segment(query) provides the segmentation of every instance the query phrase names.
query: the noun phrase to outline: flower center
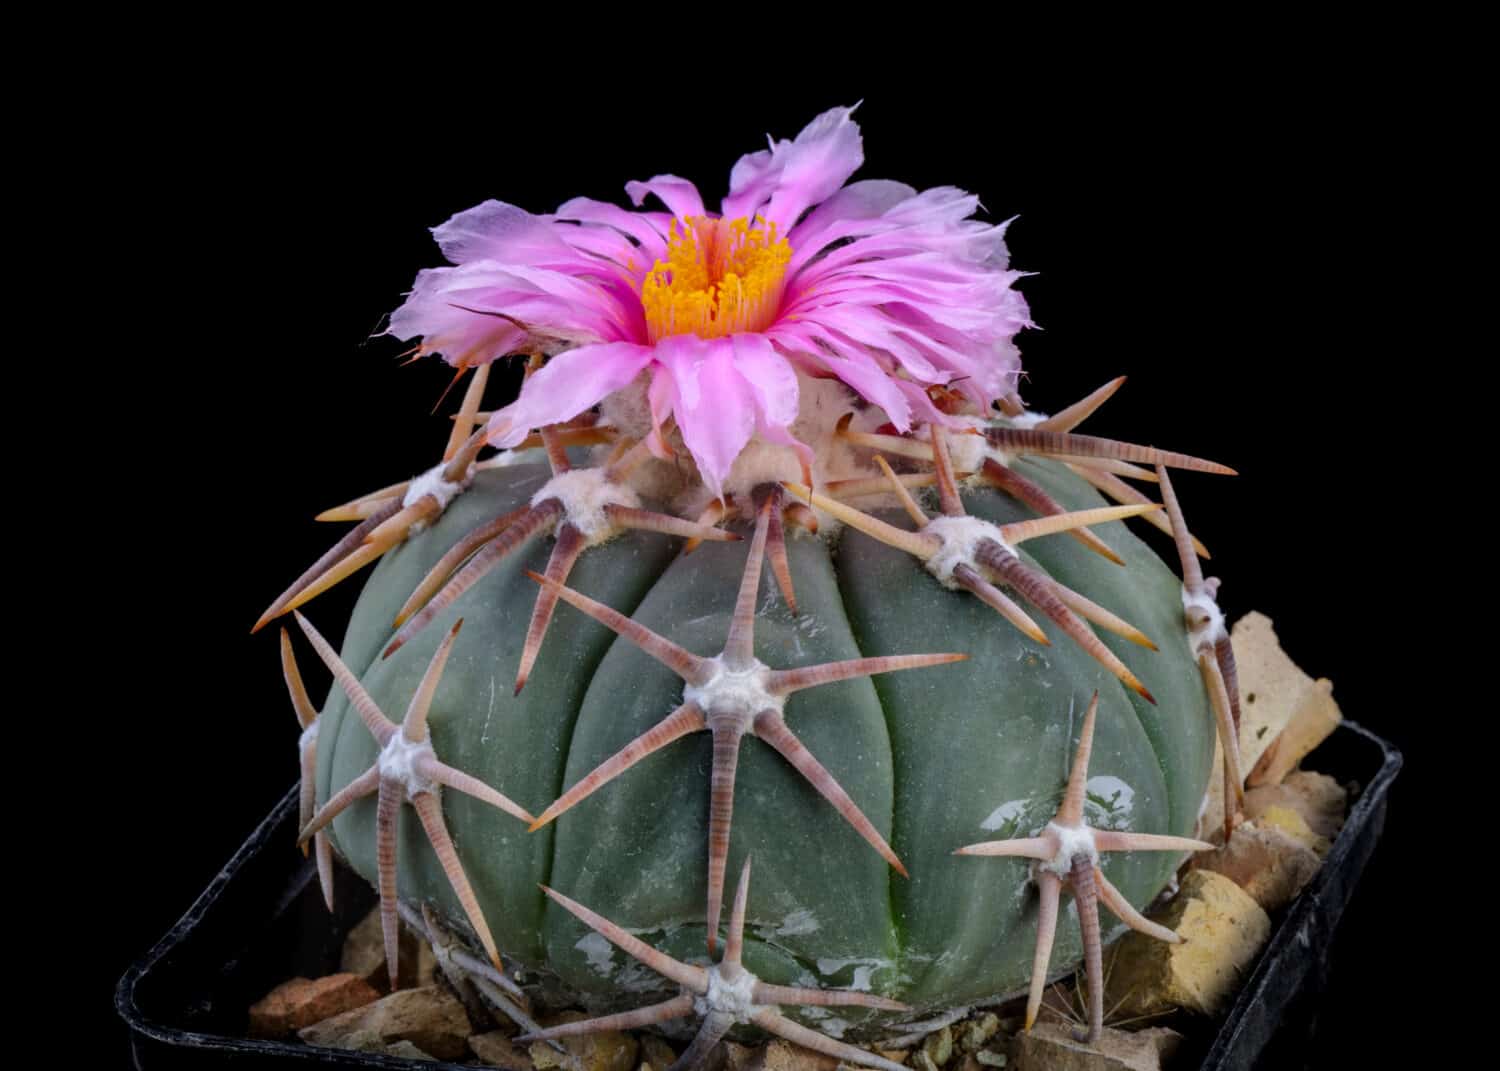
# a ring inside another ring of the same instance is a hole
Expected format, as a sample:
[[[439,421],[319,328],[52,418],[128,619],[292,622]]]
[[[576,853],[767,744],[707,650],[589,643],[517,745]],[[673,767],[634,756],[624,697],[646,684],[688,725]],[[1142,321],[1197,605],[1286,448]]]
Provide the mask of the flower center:
[[[657,260],[642,283],[642,301],[651,342],[675,334],[694,334],[706,339],[765,329],[774,321],[781,300],[785,271],[793,251],[785,239],[777,239],[775,225],[743,218],[732,220],[696,216],[672,221],[666,261]]]

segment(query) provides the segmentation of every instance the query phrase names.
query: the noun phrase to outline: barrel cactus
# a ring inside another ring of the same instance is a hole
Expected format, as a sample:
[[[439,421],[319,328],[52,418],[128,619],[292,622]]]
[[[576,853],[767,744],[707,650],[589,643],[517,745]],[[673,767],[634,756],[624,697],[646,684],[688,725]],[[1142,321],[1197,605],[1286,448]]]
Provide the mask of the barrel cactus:
[[[707,212],[694,186],[669,174],[626,187],[637,207],[654,195],[665,213],[576,200],[545,216],[489,201],[434,230],[450,265],[422,272],[388,330],[470,377],[442,461],[422,475],[328,512],[357,526],[270,606],[257,627],[291,612],[338,682],[316,717],[284,629],[283,658],[304,729],[304,842],[315,838],[326,886],[333,851],[380,889],[393,983],[398,902],[419,903],[498,965],[630,1025],[701,1019],[691,1064],[736,1023],[750,1023],[860,1063],[885,1063],[846,1043],[899,1020],[1024,991],[1080,962],[1098,969],[1098,899],[1124,923],[1173,939],[1139,915],[1191,849],[1219,733],[1233,724],[1233,660],[1166,470],[1230,471],[1197,458],[1075,433],[1119,381],[1050,418],[1023,407],[1013,335],[1029,324],[999,227],[972,219],[978,200],[962,191],[849,179],[863,157],[850,109],[834,109],[788,140],[739,160],[719,214]],[[323,590],[378,559],[336,653],[300,609]],[[519,399],[488,414],[482,399],[491,362],[514,354],[528,363]],[[1123,524],[1133,516],[1175,534],[1187,585]],[[1056,925],[1063,883],[1078,902],[1078,927]],[[1125,479],[1156,481],[1166,510]]]

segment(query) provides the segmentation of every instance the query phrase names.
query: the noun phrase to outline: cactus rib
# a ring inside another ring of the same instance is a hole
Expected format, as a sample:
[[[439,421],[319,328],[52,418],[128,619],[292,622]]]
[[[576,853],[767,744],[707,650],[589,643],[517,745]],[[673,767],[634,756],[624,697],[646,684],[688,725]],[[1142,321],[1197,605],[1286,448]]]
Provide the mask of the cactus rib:
[[[591,469],[601,493],[615,493],[619,500],[605,501],[599,508],[599,517],[586,520],[574,512],[565,489],[551,493],[558,480],[574,472],[555,426],[539,432],[555,481],[543,487],[529,506],[483,525],[441,559],[418,586],[398,615],[399,630],[383,653],[388,658],[506,558],[538,536],[552,529],[556,540],[545,575],[563,585],[583,551],[627,528],[690,538],[730,541],[740,538],[733,533],[636,507],[634,494],[625,488],[624,479],[647,455],[645,440],[633,444],[616,460],[600,469]],[[558,599],[544,585],[534,605],[514,687],[515,695],[522,691],[539,654]]]
[[[462,619],[455,624],[436,651],[400,725],[391,722],[319,632],[298,612],[296,618],[304,633],[350,699],[382,750],[375,764],[327,802],[302,830],[300,840],[309,839],[356,799],[377,794],[377,861],[381,920],[391,990],[398,988],[398,926],[396,852],[396,820],[402,800],[412,803],[430,843],[469,920],[492,962],[499,968],[500,955],[479,903],[465,874],[443,820],[439,792],[445,786],[464,793],[529,823],[531,813],[483,782],[436,759],[426,721],[430,706]]]
[[[442,461],[422,477],[390,486],[319,515],[319,519],[338,520],[362,518],[357,526],[336,543],[271,604],[250,630],[255,633],[271,620],[297,608],[379,558],[436,519],[443,512],[452,496],[466,489],[476,470],[476,460],[486,441],[485,430],[470,431],[487,375],[476,375],[466,395]],[[434,491],[423,491],[423,481],[431,479],[436,485]]]
[[[550,1040],[566,1036],[656,1024],[698,1012],[704,1019],[691,1045],[667,1071],[692,1071],[703,1063],[730,1028],[738,1024],[754,1024],[774,1034],[840,1060],[889,1071],[906,1071],[901,1065],[792,1022],[780,1013],[775,1005],[859,1006],[898,1011],[908,1010],[905,1004],[874,995],[850,991],[801,988],[763,983],[741,963],[751,860],[745,859],[731,912],[729,931],[722,960],[706,968],[681,962],[640,940],[617,925],[550,887],[542,886],[547,896],[601,935],[656,972],[677,983],[684,991],[670,1000],[635,1010],[528,1032],[517,1037],[518,1042]]]
[[[302,733],[299,739],[299,830],[309,825],[316,808],[316,789],[315,778],[319,729],[318,714],[307,693],[287,630],[280,629],[280,651],[284,678]],[[313,837],[318,878],[325,904],[332,913],[334,904],[332,844],[326,833],[320,832]],[[302,851],[307,854],[307,843],[302,841]]]
[[[1215,713],[1223,758],[1224,810],[1224,835],[1227,842],[1244,808],[1244,777],[1240,762],[1238,733],[1240,722],[1238,675],[1232,647],[1222,614],[1215,602],[1218,579],[1205,579],[1193,548],[1179,502],[1165,468],[1158,464],[1162,493],[1183,572],[1183,600],[1185,621],[1196,658]]]
[[[853,677],[960,661],[966,654],[892,656],[775,671],[754,657],[754,609],[775,498],[764,496],[728,636],[720,655],[710,659],[694,655],[596,601],[532,572],[531,578],[629,640],[673,670],[687,682],[683,706],[594,769],[542,813],[531,829],[547,824],[649,754],[688,733],[707,728],[714,736],[709,835],[707,937],[710,953],[715,950],[733,810],[734,778],[740,738],[749,731],[780,752],[900,874],[906,869],[880,833],[821,763],[802,745],[780,716],[785,697],[795,691]]]
[[[1161,507],[1150,504],[1084,510],[998,526],[966,517],[942,432],[934,425],[931,430],[931,449],[944,517],[929,521],[885,464],[892,483],[913,518],[923,525],[916,533],[898,528],[799,484],[784,484],[789,491],[877,539],[919,557],[943,582],[966,588],[1032,637],[1041,630],[990,581],[1004,581],[1050,618],[1080,646],[1138,694],[1155,704],[1155,698],[1125,665],[1084,623],[1083,616],[1144,646],[1155,647],[1140,630],[1022,561],[1011,546],[1017,542],[1086,525],[1151,512]],[[939,572],[938,563],[949,556],[955,560]]]
[[[1077,1040],[1098,1041],[1103,1023],[1102,949],[1097,909],[1100,899],[1127,925],[1152,937],[1171,942],[1181,940],[1176,934],[1145,919],[1133,910],[1097,866],[1100,851],[1210,851],[1213,845],[1190,838],[1093,830],[1085,821],[1084,806],[1089,762],[1099,702],[1095,692],[1088,708],[1062,801],[1054,817],[1039,836],[971,844],[955,850],[954,855],[1022,857],[1034,860],[1033,874],[1039,889],[1038,932],[1025,1023],[1027,1031],[1034,1024],[1042,999],[1056,925],[1061,887],[1065,882],[1073,887],[1084,946],[1090,1008],[1088,1031]]]

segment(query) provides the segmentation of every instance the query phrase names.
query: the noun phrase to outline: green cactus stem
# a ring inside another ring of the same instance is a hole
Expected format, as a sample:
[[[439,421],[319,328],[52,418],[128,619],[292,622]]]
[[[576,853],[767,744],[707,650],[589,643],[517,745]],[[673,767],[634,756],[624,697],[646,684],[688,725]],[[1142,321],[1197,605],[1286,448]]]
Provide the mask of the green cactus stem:
[[[533,815],[485,783],[436,759],[426,724],[431,704],[463,620],[456,621],[433,655],[399,725],[388,720],[373,699],[319,633],[297,612],[298,623],[349,699],[380,749],[376,762],[332,796],[302,830],[299,839],[304,843],[352,804],[374,794],[377,798],[377,883],[387,967],[392,990],[398,988],[397,867],[396,821],[403,801],[416,811],[433,853],[491,961],[499,968],[500,955],[444,822],[440,791],[445,788],[464,793],[522,821],[531,821]]]
[[[669,667],[686,682],[683,703],[664,719],[593,769],[555,802],[530,826],[533,832],[563,814],[647,756],[690,733],[709,730],[713,740],[708,847],[706,934],[709,954],[715,953],[730,838],[740,744],[746,733],[758,738],[783,756],[900,875],[908,876],[904,866],[881,834],[833,777],[787,725],[783,713],[788,697],[803,690],[860,677],[952,663],[968,657],[957,653],[857,658],[791,669],[774,670],[755,657],[754,620],[774,499],[768,494],[763,500],[724,647],[712,658],[697,656],[613,610],[536,574],[530,576]]]
[[[482,469],[428,526],[388,550],[367,584],[346,635],[340,661],[379,710],[407,709],[430,681],[427,733],[435,758],[541,815],[532,828],[464,794],[445,795],[440,810],[476,913],[434,847],[402,813],[380,830],[379,809],[346,794],[378,761],[379,744],[339,687],[319,717],[317,800],[350,802],[325,829],[347,862],[383,887],[382,854],[399,860],[393,892],[485,946],[482,925],[512,964],[546,975],[596,1009],[637,1005],[660,989],[655,977],[619,963],[542,885],[594,905],[685,962],[720,943],[714,892],[728,868],[756,855],[759,891],[748,900],[743,960],[767,984],[850,988],[932,1013],[1034,984],[1038,905],[1025,872],[977,880],[952,853],[988,832],[1008,839],[1040,837],[1054,813],[1085,707],[1100,694],[1087,824],[1108,834],[1192,835],[1214,747],[1213,703],[1185,627],[1181,583],[1121,522],[1161,512],[1155,502],[1108,506],[1072,468],[1074,457],[1008,456],[1018,496],[950,459],[984,436],[929,434],[881,452],[931,469],[896,473],[863,442],[850,442],[867,473],[814,490],[791,480],[736,492],[720,509],[741,524],[684,555],[683,538],[704,536],[701,509],[693,528],[618,529],[548,575],[566,538],[560,514],[490,556],[481,573],[416,628],[407,627],[449,583],[541,502],[560,473],[602,472],[642,453],[633,437],[597,424],[587,429],[605,456],[598,468],[579,468],[558,427],[539,437],[543,446]],[[731,660],[796,686],[833,678],[826,686],[785,694],[777,728],[743,704],[722,735],[734,744],[732,791],[707,710],[693,716],[706,665]],[[1174,871],[1177,855],[1128,852],[1102,860],[1100,873],[1128,911],[1148,903]],[[836,1035],[896,1014],[871,1004],[787,1011]],[[971,526],[1017,563],[985,550],[933,570],[943,524]],[[1040,591],[1041,618],[998,619],[989,588],[1009,602]],[[1090,954],[1078,937],[1060,932],[1042,971]],[[846,502],[883,489],[898,512],[856,510]],[[540,640],[535,631],[539,585],[552,621]],[[451,644],[440,681],[428,672],[442,644]],[[527,656],[534,665],[519,694],[512,675]],[[1135,447],[1132,455],[1153,463],[1176,458]],[[916,499],[936,487],[936,518]],[[855,670],[917,669],[871,678]],[[551,609],[564,600],[584,613]]]
[[[667,1001],[633,1010],[523,1034],[518,1041],[549,1040],[571,1035],[654,1025],[695,1014],[703,1019],[695,1037],[673,1068],[699,1067],[733,1026],[752,1025],[839,1060],[889,1071],[902,1071],[902,1065],[841,1042],[799,1024],[783,1015],[777,1005],[797,1005],[821,1008],[859,1006],[900,1012],[911,1010],[902,1003],[866,993],[763,983],[742,963],[751,860],[747,857],[741,870],[722,959],[705,967],[682,962],[639,940],[605,918],[545,885],[545,894],[590,928],[656,973],[680,985],[682,992]]]
[[[1088,769],[1099,702],[1097,694],[1090,701],[1064,795],[1055,816],[1037,836],[976,843],[954,850],[957,855],[1018,857],[1033,859],[1032,876],[1039,890],[1038,927],[1025,1022],[1026,1030],[1034,1025],[1041,1003],[1055,937],[1062,884],[1070,885],[1074,893],[1084,952],[1089,1008],[1089,1027],[1076,1038],[1091,1044],[1098,1041],[1103,1027],[1103,971],[1098,906],[1100,899],[1128,927],[1171,944],[1181,940],[1176,933],[1143,917],[1105,876],[1099,865],[1101,851],[1166,851],[1178,853],[1213,849],[1211,844],[1192,838],[1092,829],[1085,820],[1085,801]]]

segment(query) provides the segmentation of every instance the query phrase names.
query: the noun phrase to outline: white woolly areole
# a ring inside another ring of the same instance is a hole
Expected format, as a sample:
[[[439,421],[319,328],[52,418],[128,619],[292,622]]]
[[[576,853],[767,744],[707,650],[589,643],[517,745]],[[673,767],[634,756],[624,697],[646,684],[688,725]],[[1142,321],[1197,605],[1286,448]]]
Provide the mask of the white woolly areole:
[[[765,483],[802,482],[803,472],[801,460],[796,451],[789,447],[753,438],[740,453],[724,481],[723,490],[727,495],[748,501],[752,490]]]
[[[756,659],[748,669],[732,670],[725,666],[720,657],[709,660],[715,672],[703,685],[687,685],[684,689],[684,701],[694,703],[707,715],[736,718],[747,724],[758,714],[767,709],[782,710],[787,697],[772,694],[766,686],[771,670]]]
[[[603,469],[574,469],[554,476],[532,496],[531,505],[536,506],[549,499],[557,499],[563,507],[567,521],[579,531],[589,547],[604,542],[618,531],[604,511],[605,505],[617,505],[639,509],[640,499],[632,488],[609,481]]]
[[[501,450],[485,460],[483,464],[486,469],[503,468],[511,467],[516,465],[536,463],[543,452],[534,448],[526,449],[509,449]]]
[[[628,483],[642,497],[664,502],[670,501],[681,494],[690,479],[696,482],[696,473],[681,441],[680,434],[674,432],[667,437],[672,448],[678,454],[675,458],[664,460],[652,456],[637,466],[627,478]],[[637,441],[645,438],[654,431],[647,394],[650,374],[642,371],[631,383],[603,399],[599,405],[601,426],[612,427],[627,440]],[[595,464],[606,465],[614,450],[614,443],[605,443],[595,448],[592,454]]]
[[[418,769],[418,760],[424,757],[435,760],[435,755],[429,740],[410,742],[399,726],[383,747],[378,759],[378,765],[382,779],[394,780],[403,785],[409,797],[422,792],[432,792],[438,787],[437,783],[421,775]]]
[[[988,420],[979,425],[981,432],[987,429],[1025,429],[1033,426],[1048,418],[1045,414],[1028,412],[1016,417],[1007,417],[1002,420]],[[1017,460],[1025,456],[1022,452],[1007,450],[991,442],[988,438],[984,438],[985,455],[1003,466],[1009,467]]]
[[[706,994],[694,997],[695,1013],[705,1018],[711,1011],[731,1015],[739,1023],[746,1023],[761,1006],[755,1004],[753,998],[753,988],[758,978],[749,971],[741,968],[733,980],[726,979],[721,970],[721,965],[716,964],[708,968],[708,986]]]
[[[648,394],[650,375],[643,371],[630,383],[601,400],[599,407],[602,423],[615,427],[620,433],[637,440],[645,437],[653,429]]]
[[[1071,871],[1073,860],[1082,855],[1094,866],[1098,866],[1099,856],[1092,828],[1082,824],[1071,827],[1049,822],[1045,830],[1058,839],[1059,849],[1052,859],[1038,862],[1038,867],[1065,878]]]
[[[851,430],[871,432],[889,419],[883,408],[865,404],[838,379],[810,377],[798,370],[798,415],[789,428],[791,435],[812,450],[812,484],[819,489],[832,481],[880,475],[863,448],[856,448],[834,434],[840,419],[852,412]],[[702,483],[678,429],[666,436],[676,456],[669,461],[651,460],[639,466],[629,477],[629,484],[643,496],[660,500],[671,500],[681,516],[697,517],[716,496]],[[767,482],[792,481],[803,482],[802,460],[794,449],[752,436],[724,479],[722,490],[726,496],[745,496],[756,487]],[[630,439],[642,439],[653,430],[647,396],[648,376],[644,373],[630,384],[600,402],[602,420]],[[818,510],[819,534],[830,535],[840,527],[839,522]]]
[[[794,437],[808,445],[814,455],[812,470],[814,486],[820,488],[833,481],[878,474],[865,449],[853,446],[835,434],[839,420],[852,413],[849,429],[856,432],[871,432],[889,420],[884,410],[875,406],[861,407],[861,402],[849,387],[837,379],[809,377],[799,372],[797,378],[799,394],[799,414],[790,429]]]
[[[981,470],[985,460],[994,453],[988,442],[983,435],[965,434],[948,435],[945,440],[947,446],[952,467],[955,472],[965,472],[974,473]]]
[[[318,737],[320,719],[316,718],[302,731],[298,742],[299,754],[304,753],[310,748],[315,747]]]
[[[841,419],[851,414],[850,430],[870,432],[888,420],[883,408],[862,405],[854,393],[839,380],[814,378],[797,373],[799,412],[789,429],[792,436],[809,447],[812,453],[811,471],[813,486],[820,489],[833,481],[880,475],[870,462],[868,449],[853,446],[834,434]],[[723,493],[747,502],[753,489],[763,484],[787,481],[804,482],[801,456],[791,447],[765,441],[755,435],[740,453],[723,481]],[[698,515],[713,499],[712,492],[700,484],[679,503],[689,515]],[[838,529],[839,521],[820,510],[816,510],[821,534],[830,534]]]
[[[949,590],[956,590],[960,587],[953,578],[953,569],[960,564],[966,564],[978,571],[975,554],[978,543],[983,539],[992,540],[1007,550],[1011,549],[1002,537],[999,527],[980,518],[968,516],[942,516],[931,519],[921,532],[937,536],[943,541],[940,548],[924,565]]]
[[[462,480],[458,482],[447,481],[444,477],[446,462],[442,462],[416,477],[411,481],[402,501],[403,507],[410,507],[425,497],[431,497],[436,500],[440,513],[445,510],[453,498],[468,488],[472,481],[474,469],[472,464]]]
[[[1205,591],[1192,595],[1184,585],[1182,592],[1182,601],[1185,613],[1189,619],[1188,632],[1190,647],[1195,652],[1206,646],[1211,647],[1228,635],[1223,614],[1213,597]],[[1199,625],[1194,625],[1190,622],[1197,617],[1207,618]]]
[[[953,414],[949,418],[952,425],[982,431],[990,425],[989,421],[980,416],[961,414]],[[930,424],[924,424],[914,430],[913,436],[921,441],[930,441]],[[954,428],[948,427],[951,439]]]
[[[997,453],[983,436],[983,430],[989,425],[981,418],[957,416],[953,420],[981,434],[972,434],[960,429],[948,429],[944,438],[952,468],[956,472],[976,472],[980,470],[986,457],[996,457]],[[913,431],[913,438],[924,443],[931,442],[930,425],[923,425]]]
[[[1044,413],[1032,411],[1026,411],[1016,416],[1007,418],[1012,426],[1019,429],[1028,429],[1033,428],[1049,419],[1049,415]]]

